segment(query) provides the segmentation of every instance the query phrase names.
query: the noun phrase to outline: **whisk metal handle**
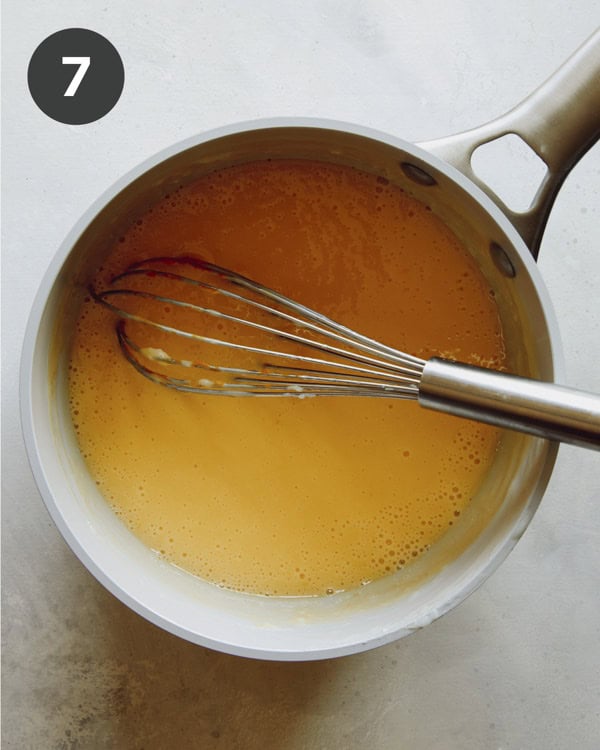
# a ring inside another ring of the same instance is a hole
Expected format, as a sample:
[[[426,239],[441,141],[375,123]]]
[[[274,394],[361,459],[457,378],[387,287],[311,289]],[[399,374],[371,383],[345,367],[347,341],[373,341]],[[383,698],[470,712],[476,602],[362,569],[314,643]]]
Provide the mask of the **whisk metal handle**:
[[[562,386],[432,357],[426,364],[419,385],[419,402],[423,407],[539,436],[588,448],[600,450],[600,396]]]

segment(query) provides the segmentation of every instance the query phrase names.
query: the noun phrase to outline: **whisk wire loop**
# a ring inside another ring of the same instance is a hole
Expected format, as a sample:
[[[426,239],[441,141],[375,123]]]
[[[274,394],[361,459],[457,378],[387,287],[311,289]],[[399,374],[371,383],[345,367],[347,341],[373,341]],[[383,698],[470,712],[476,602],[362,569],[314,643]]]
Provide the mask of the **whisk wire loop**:
[[[240,275],[199,259],[157,257],[140,262],[114,277],[111,288],[100,292],[90,289],[93,298],[107,307],[121,319],[117,329],[120,346],[129,362],[146,377],[178,390],[227,393],[231,395],[371,395],[380,389],[382,396],[416,398],[418,379],[425,361],[401,353],[339,324],[323,315]],[[293,343],[303,351],[317,352],[327,358],[219,338],[177,327],[129,310],[116,301],[120,298],[136,298],[182,309],[245,327],[265,335],[268,341],[282,340]],[[126,332],[125,321],[131,321],[171,335],[208,345],[241,351],[260,357],[260,365],[252,369],[178,359],[161,350],[138,346]],[[137,277],[157,278],[188,285],[209,292],[217,302],[220,297],[241,305],[246,315],[237,314],[162,294],[120,286]],[[255,295],[274,301],[279,307],[260,301],[238,291],[232,291],[204,280],[156,268],[163,263],[182,263],[213,275]],[[195,382],[188,378],[178,378],[150,368],[149,362],[183,366],[231,376],[224,382],[201,378]],[[284,321],[292,330],[265,324],[251,318],[252,311],[259,311],[280,322]],[[324,340],[302,334],[309,332]]]

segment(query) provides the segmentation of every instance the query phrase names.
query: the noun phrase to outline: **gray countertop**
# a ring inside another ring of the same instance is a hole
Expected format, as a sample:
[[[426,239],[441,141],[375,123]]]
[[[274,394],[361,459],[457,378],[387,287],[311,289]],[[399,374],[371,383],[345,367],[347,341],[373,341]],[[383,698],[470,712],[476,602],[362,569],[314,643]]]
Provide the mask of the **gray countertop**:
[[[6,0],[3,9],[3,460],[2,597],[3,601],[2,744],[7,749],[156,748],[423,748],[444,750],[594,748],[600,747],[600,466],[598,454],[563,446],[542,505],[522,540],[500,569],[459,608],[409,638],[366,653],[312,663],[272,663],[229,656],[187,643],[141,619],[107,592],[75,558],[50,520],[30,473],[20,432],[18,408],[18,364],[27,315],[42,275],[60,242],[85,209],[123,173],[164,146],[220,124],[279,115],[320,116],[367,125],[417,142],[469,128],[501,114],[536,87],[600,24],[598,2],[471,2],[355,0],[157,2]],[[577,164],[558,197],[544,237],[539,264],[560,323],[568,384],[600,393],[600,152],[598,144]],[[65,126],[46,117],[33,103],[25,81],[32,50],[53,31],[76,26],[91,28],[108,37],[121,53],[126,71],[125,89],[116,107],[105,118],[86,126]],[[491,167],[501,172],[505,159],[495,156]],[[517,190],[510,173],[504,176],[508,190]]]

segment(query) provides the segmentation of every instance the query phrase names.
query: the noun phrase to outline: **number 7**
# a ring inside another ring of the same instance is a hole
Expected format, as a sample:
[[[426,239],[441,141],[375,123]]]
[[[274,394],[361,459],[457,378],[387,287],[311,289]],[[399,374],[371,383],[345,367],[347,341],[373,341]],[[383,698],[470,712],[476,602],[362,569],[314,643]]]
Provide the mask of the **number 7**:
[[[70,97],[74,96],[82,81],[90,65],[91,58],[89,57],[62,57],[62,64],[71,65],[78,65],[79,67],[64,94],[64,96],[68,96]]]

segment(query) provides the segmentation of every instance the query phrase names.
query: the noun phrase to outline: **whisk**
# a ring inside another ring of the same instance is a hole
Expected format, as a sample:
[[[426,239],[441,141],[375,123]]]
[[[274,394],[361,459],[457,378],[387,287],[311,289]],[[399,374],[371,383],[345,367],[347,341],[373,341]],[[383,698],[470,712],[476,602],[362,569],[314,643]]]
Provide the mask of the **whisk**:
[[[179,391],[209,395],[307,398],[329,396],[381,397],[417,400],[423,407],[551,439],[600,450],[600,396],[593,394],[442,358],[422,359],[397,350],[354,331],[305,306],[253,280],[197,257],[154,257],[135,263],[113,279],[109,288],[98,292],[90,287],[91,296],[118,316],[116,331],[123,355],[142,375],[159,384]],[[165,348],[141,343],[147,332],[168,343]],[[190,316],[198,316],[199,326],[189,331]],[[165,284],[177,291],[175,295],[163,293]],[[185,320],[185,325],[177,325],[177,316]]]

